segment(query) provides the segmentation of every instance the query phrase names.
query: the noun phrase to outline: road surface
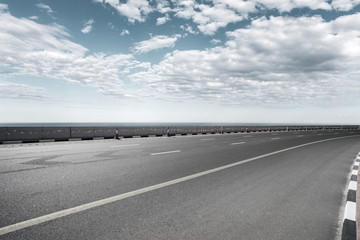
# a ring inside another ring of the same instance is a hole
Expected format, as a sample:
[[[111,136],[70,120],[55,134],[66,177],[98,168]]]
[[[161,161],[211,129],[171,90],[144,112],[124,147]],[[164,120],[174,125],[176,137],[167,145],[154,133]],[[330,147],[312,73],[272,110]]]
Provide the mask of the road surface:
[[[7,145],[0,146],[0,233],[0,239],[247,239],[335,239],[339,237],[346,186],[355,155],[360,151],[360,131],[310,131],[228,134],[126,139],[120,140],[103,140]]]

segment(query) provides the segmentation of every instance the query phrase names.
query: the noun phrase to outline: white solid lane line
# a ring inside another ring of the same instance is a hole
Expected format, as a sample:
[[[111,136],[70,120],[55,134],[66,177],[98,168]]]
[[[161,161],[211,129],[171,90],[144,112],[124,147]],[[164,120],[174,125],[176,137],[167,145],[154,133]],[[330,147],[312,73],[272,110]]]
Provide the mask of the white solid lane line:
[[[245,142],[238,142],[234,143],[229,144],[231,145],[236,145],[245,144]]]
[[[19,230],[53,220],[66,216],[111,203],[144,193],[169,186],[186,181],[197,178],[240,165],[260,159],[274,155],[292,150],[311,145],[324,142],[347,138],[354,137],[356,136],[349,136],[345,137],[341,137],[333,138],[312,142],[307,143],[276,151],[266,154],[244,160],[205,171],[176,179],[140,189],[100,200],[81,205],[35,218],[0,228],[0,236],[5,234]],[[345,212],[352,211],[352,206],[345,207]]]
[[[167,154],[178,153],[182,151],[180,150],[176,150],[172,151],[163,152],[153,153],[149,154],[152,156],[159,155]]]

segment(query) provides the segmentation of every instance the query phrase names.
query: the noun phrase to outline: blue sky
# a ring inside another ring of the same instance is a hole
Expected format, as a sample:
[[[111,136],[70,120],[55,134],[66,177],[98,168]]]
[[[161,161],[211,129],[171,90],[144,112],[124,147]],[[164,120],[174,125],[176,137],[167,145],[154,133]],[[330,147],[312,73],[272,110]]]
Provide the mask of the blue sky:
[[[212,122],[342,124],[359,124],[360,114],[360,0],[204,0],[200,1],[190,0],[0,0],[0,122]]]

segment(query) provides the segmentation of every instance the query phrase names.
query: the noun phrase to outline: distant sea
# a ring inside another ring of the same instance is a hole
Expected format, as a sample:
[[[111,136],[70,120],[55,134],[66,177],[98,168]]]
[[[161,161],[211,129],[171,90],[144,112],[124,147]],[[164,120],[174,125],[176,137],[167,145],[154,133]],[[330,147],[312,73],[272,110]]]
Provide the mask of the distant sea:
[[[152,127],[153,126],[280,126],[289,125],[287,126],[296,125],[300,124],[289,124],[259,123],[213,123],[189,122],[138,122],[134,123],[126,122],[76,122],[62,123],[64,122],[58,123],[33,123],[0,123],[0,127],[116,127],[114,126],[123,127],[131,127],[148,126]]]

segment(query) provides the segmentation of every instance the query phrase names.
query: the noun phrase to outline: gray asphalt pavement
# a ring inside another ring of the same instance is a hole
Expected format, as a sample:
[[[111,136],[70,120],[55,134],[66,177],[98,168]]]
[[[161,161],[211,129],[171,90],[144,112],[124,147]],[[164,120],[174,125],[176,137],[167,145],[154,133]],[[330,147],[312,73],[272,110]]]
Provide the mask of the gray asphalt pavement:
[[[248,239],[334,239],[338,236],[344,193],[354,157],[360,151],[360,131],[320,131],[282,132],[187,136],[106,140],[6,145],[0,145],[0,229],[7,229],[14,224],[98,201],[100,205],[62,217],[56,215],[54,219],[6,233],[0,239]],[[133,196],[107,203],[103,200],[145,188]],[[197,176],[193,175],[235,163],[228,168]],[[182,178],[181,181],[152,189],[148,187]]]

